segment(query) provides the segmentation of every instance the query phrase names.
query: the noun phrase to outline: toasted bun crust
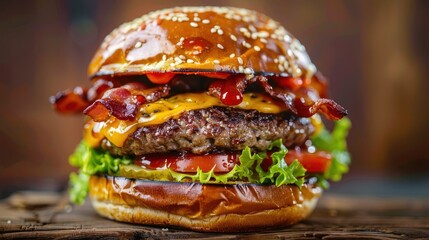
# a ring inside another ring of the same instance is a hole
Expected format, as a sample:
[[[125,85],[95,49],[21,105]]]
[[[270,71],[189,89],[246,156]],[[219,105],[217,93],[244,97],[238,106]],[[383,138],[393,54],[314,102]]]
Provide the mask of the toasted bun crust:
[[[122,25],[108,35],[93,58],[88,70],[89,76],[112,75],[137,75],[152,72],[222,72],[290,76],[299,77],[303,75],[311,77],[316,70],[301,43],[288,32],[277,22],[266,16],[256,12],[244,9],[228,7],[179,7],[152,12]]]
[[[322,190],[317,186],[306,184],[300,190],[295,186],[283,186],[279,187],[250,184],[220,185],[211,185],[195,183],[157,182],[150,181],[132,180],[122,177],[98,176],[91,176],[90,185],[90,195],[94,207],[100,215],[120,221],[144,224],[181,227],[199,231],[222,232],[253,231],[264,228],[287,226],[295,223],[307,217],[315,207]]]

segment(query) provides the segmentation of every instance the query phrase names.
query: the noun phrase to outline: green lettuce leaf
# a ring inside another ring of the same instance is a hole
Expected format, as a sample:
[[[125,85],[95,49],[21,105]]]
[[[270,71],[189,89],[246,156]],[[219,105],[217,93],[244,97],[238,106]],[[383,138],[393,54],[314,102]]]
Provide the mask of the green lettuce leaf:
[[[89,176],[99,173],[104,173],[113,174],[119,171],[119,166],[122,164],[131,164],[131,160],[124,157],[120,158],[114,157],[108,153],[100,150],[89,147],[83,140],[77,147],[74,153],[70,156],[69,161],[70,165],[74,166],[79,168],[79,174],[73,173],[70,175],[69,188],[69,193],[71,201],[76,204],[83,204],[89,190]]]
[[[225,183],[235,181],[247,181],[252,183],[269,184],[274,184],[278,186],[290,184],[294,184],[301,187],[304,181],[305,170],[301,164],[297,161],[288,166],[284,160],[287,150],[280,139],[271,143],[268,150],[278,149],[277,151],[272,153],[271,156],[273,163],[265,173],[261,165],[263,161],[267,156],[267,152],[254,153],[252,154],[251,150],[248,146],[243,150],[239,158],[240,164],[236,164],[232,170],[226,174],[215,174],[213,169],[208,172],[203,172],[198,168],[196,174],[189,174],[179,173],[169,170],[176,181],[181,181],[186,178],[203,183]]]
[[[68,189],[70,199],[71,201],[72,202],[78,205],[82,205],[85,201],[87,195],[89,191],[89,181],[90,175],[82,173],[78,173],[78,174],[74,172],[70,174],[69,183],[69,191]]]
[[[322,150],[331,153],[333,157],[331,164],[329,168],[323,175],[321,179],[319,179],[320,184],[326,188],[330,185],[325,180],[339,181],[342,177],[343,174],[349,172],[349,165],[351,161],[350,153],[348,153],[346,140],[349,130],[351,126],[351,122],[348,118],[344,117],[343,119],[336,121],[333,131],[330,134],[326,129],[322,129],[319,134],[312,138],[312,141],[314,145],[318,150]]]

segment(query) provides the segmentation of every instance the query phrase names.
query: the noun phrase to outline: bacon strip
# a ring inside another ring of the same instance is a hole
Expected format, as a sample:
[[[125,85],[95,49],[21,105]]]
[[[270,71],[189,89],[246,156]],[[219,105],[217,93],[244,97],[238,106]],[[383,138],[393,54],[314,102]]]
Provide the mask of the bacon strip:
[[[71,113],[82,112],[90,103],[87,99],[87,91],[85,90],[81,87],[75,87],[72,91],[68,90],[63,91],[59,92],[54,96],[50,96],[50,101],[56,111],[63,113]]]
[[[297,115],[301,117],[310,117],[319,112],[323,114],[326,117],[331,120],[337,120],[347,115],[347,111],[341,106],[334,101],[330,99],[323,98],[319,98],[317,93],[308,89],[303,89],[306,91],[302,91],[296,92],[300,95],[298,95],[290,91],[290,90],[274,88],[268,83],[268,79],[263,76],[257,76],[250,81],[256,82],[260,82],[266,92],[273,97],[277,98],[283,101],[290,110]]]
[[[165,85],[150,89],[148,89],[144,84],[136,82],[128,83],[120,87],[111,89],[105,92],[103,96],[85,109],[83,113],[91,117],[95,121],[106,121],[111,115],[122,120],[133,120],[137,115],[139,108],[142,104],[156,101],[159,99],[168,95],[170,90],[170,86]]]
[[[106,121],[111,115],[122,120],[134,120],[138,112],[139,107],[145,103],[154,102],[161,98],[178,92],[171,92],[171,85],[176,91],[178,87],[183,91],[187,92],[192,91],[205,91],[207,86],[199,85],[182,75],[173,82],[153,88],[148,88],[143,82],[129,82],[121,86],[113,80],[105,80],[101,78],[93,82],[92,87],[86,90],[78,86],[72,90],[63,91],[50,98],[51,102],[57,111],[65,113],[73,113],[82,112],[97,121]],[[278,86],[274,82],[274,87],[270,83],[267,77],[261,76],[256,76],[248,81],[243,74],[237,75],[224,76],[227,79],[217,79],[212,82],[208,89],[209,93],[219,98],[226,106],[234,106],[240,104],[242,100],[243,94],[249,83],[260,83],[264,91],[273,97],[283,101],[288,108],[295,114],[301,117],[310,117],[319,112],[326,116],[328,119],[337,120],[347,115],[347,111],[333,100],[325,98],[326,82],[321,74],[315,76],[315,86],[300,86],[296,89]]]
[[[96,99],[100,98],[104,93],[106,91],[114,87],[114,83],[103,79],[97,79],[89,89],[85,89],[79,86],[74,88],[73,90],[67,90],[59,92],[54,96],[50,97],[50,102],[54,107],[56,111],[63,113],[81,113],[85,109]]]

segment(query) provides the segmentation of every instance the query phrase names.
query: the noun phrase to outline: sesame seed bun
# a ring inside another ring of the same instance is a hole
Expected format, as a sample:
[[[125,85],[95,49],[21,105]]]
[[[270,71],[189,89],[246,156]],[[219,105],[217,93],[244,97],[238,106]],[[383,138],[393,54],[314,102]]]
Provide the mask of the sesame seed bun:
[[[262,14],[244,9],[228,7],[179,7],[152,12],[122,25],[107,36],[91,62],[88,70],[89,76],[116,75],[139,75],[150,72],[219,72],[290,76],[297,77],[304,76],[311,77],[316,70],[305,50],[298,40],[294,37],[277,22]]]

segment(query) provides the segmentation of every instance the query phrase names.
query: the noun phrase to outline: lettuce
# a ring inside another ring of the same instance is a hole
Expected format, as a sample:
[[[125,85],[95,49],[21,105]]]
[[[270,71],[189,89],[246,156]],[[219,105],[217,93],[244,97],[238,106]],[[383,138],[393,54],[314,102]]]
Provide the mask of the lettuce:
[[[124,157],[120,158],[114,157],[108,153],[89,147],[83,140],[77,147],[74,153],[70,156],[69,161],[70,165],[80,168],[79,174],[73,173],[70,175],[69,186],[70,184],[69,191],[70,198],[72,202],[79,205],[83,204],[88,193],[89,189],[89,176],[98,173],[102,173],[113,174],[119,171],[120,164],[131,164],[132,161]]]
[[[252,155],[251,148],[247,147],[243,150],[239,158],[240,164],[236,164],[232,170],[226,174],[215,174],[213,169],[208,172],[203,172],[198,168],[196,174],[189,174],[179,173],[169,170],[176,181],[181,181],[186,178],[203,183],[225,183],[235,181],[245,181],[253,183],[266,184],[274,184],[278,186],[290,184],[294,184],[301,187],[304,181],[305,170],[301,164],[296,160],[288,166],[284,160],[287,150],[280,138],[270,144],[268,151],[272,151],[274,149],[278,149],[277,151],[272,153],[271,156],[273,164],[265,172],[261,165],[264,159],[268,157],[267,152],[253,153]]]
[[[329,186],[328,182],[326,180],[338,181],[341,180],[343,174],[347,173],[349,170],[349,165],[351,161],[351,157],[347,150],[347,144],[346,139],[349,130],[351,126],[351,122],[348,118],[344,117],[343,119],[336,121],[333,131],[330,134],[326,129],[322,129],[319,134],[312,138],[313,145],[319,150],[321,150],[332,153],[333,158],[331,164],[328,170],[319,179],[320,184],[325,187],[325,188]]]
[[[68,189],[70,199],[71,201],[72,202],[78,205],[82,205],[85,201],[87,195],[89,191],[89,181],[90,175],[82,173],[76,173],[72,172],[70,175],[69,180],[69,191]]]

